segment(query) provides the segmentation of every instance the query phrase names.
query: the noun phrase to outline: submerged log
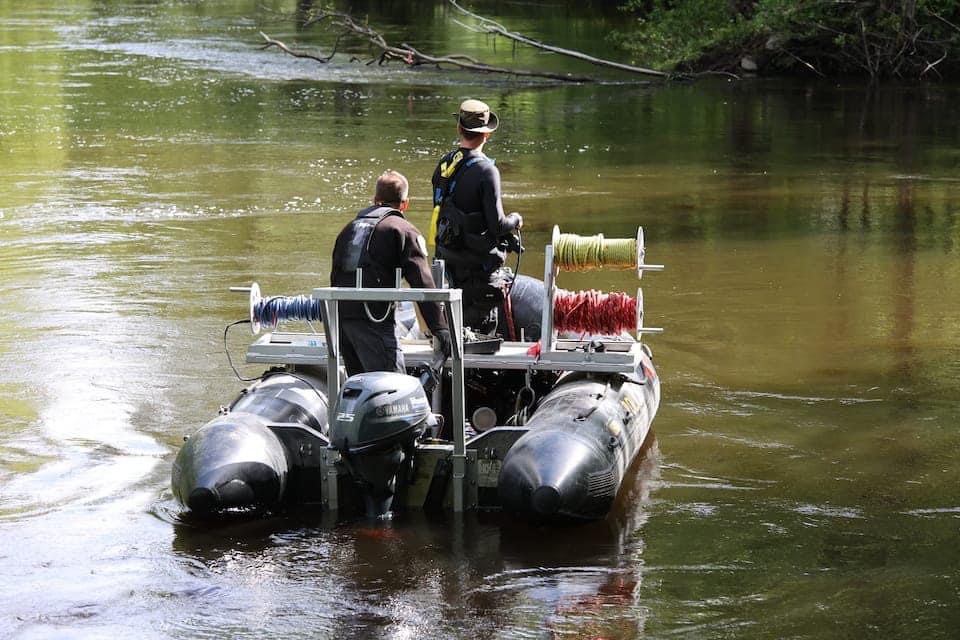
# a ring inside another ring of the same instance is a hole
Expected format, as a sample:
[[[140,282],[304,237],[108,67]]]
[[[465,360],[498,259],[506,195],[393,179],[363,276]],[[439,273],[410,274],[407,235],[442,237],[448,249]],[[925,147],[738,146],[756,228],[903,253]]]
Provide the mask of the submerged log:
[[[462,7],[454,0],[448,0],[451,5],[460,12],[477,20],[481,23],[481,32],[499,35],[523,44],[547,51],[585,61],[595,65],[607,67],[638,74],[661,77],[671,77],[670,73],[626,64],[595,57],[584,53],[547,44],[508,30],[502,25],[490,19],[470,11]]]
[[[383,35],[366,24],[360,23],[348,14],[337,12],[322,12],[304,21],[303,27],[324,23],[328,29],[339,31],[332,54],[325,57],[292,48],[262,32],[261,35],[264,39],[263,49],[276,48],[294,57],[307,58],[326,64],[332,58],[341,39],[347,36],[354,36],[365,40],[380,52],[366,64],[377,62],[381,64],[393,60],[398,60],[409,66],[428,64],[441,68],[446,66],[478,72],[555,80],[564,82],[581,83],[594,82],[598,79],[588,76],[565,73],[508,68],[486,64],[462,54],[455,54],[440,56],[422,52],[407,44],[393,45],[387,42]]]

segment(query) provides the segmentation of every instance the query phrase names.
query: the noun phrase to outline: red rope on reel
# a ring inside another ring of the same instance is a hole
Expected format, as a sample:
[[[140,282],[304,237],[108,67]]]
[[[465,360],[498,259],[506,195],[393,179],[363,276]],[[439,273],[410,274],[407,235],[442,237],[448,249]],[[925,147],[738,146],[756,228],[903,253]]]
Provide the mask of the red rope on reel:
[[[637,327],[637,300],[622,292],[605,293],[595,290],[577,292],[557,291],[554,308],[554,328],[559,331],[568,331],[587,334],[610,335],[617,335],[624,331],[635,331]]]

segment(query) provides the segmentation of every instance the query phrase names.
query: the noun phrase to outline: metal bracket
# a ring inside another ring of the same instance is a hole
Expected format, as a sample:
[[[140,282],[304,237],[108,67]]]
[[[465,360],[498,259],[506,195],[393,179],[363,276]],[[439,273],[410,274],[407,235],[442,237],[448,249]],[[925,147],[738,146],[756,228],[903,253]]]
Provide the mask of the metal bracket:
[[[341,458],[340,453],[331,447],[323,449],[322,466],[323,473],[322,478],[323,485],[322,489],[323,503],[326,508],[331,511],[336,511],[339,507],[338,487],[339,465]]]

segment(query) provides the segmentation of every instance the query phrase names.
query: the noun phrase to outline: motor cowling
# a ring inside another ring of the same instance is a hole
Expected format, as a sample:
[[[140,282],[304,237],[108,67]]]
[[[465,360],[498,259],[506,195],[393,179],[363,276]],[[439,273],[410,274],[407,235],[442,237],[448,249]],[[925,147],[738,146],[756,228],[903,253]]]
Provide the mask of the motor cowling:
[[[345,382],[337,399],[335,418],[330,430],[331,443],[341,454],[351,474],[361,484],[368,516],[379,516],[389,511],[396,491],[397,476],[404,462],[411,458],[414,443],[435,421],[425,392],[419,380],[411,376],[392,372],[374,372],[354,375]]]

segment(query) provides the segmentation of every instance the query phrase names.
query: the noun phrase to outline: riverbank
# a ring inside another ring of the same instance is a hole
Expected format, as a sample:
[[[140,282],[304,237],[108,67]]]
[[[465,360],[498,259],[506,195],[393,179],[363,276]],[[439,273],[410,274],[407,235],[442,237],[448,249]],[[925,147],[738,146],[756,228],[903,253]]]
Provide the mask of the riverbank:
[[[816,76],[823,77],[858,76],[874,79],[932,80],[960,78],[960,2],[953,0],[880,0],[868,3],[795,2],[791,0],[732,0],[722,3],[709,0],[630,0],[621,7],[630,19],[612,38],[637,61],[664,70],[682,73],[710,72],[753,73],[769,76]]]

